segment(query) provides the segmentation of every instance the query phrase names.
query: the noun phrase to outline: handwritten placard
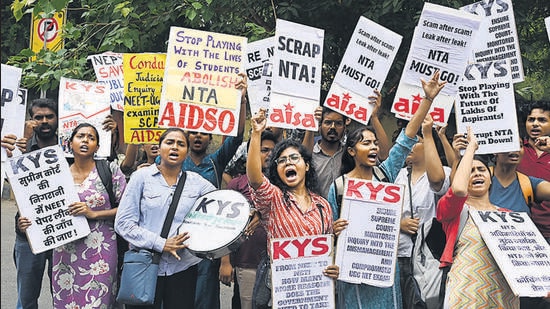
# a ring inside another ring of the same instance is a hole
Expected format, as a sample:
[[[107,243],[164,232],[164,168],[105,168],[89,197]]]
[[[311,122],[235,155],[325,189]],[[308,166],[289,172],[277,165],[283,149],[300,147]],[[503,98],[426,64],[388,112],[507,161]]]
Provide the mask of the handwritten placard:
[[[472,49],[473,62],[488,62],[506,59],[511,66],[511,75],[514,83],[520,82],[524,80],[524,75],[521,54],[514,15],[512,0],[500,0],[498,1],[479,1],[463,7],[460,9],[467,12],[478,15],[482,17],[482,21]]]
[[[478,141],[479,147],[476,153],[481,154],[486,154],[519,150],[520,143],[513,86],[510,67],[506,60],[471,64],[467,66],[464,79],[455,102],[455,113],[458,132],[467,132],[467,126],[471,126]]]
[[[166,60],[166,55],[159,53],[125,53],[123,56],[124,80],[124,139],[127,144],[157,144],[161,134],[166,130],[158,127],[158,117],[159,113],[160,99]]]
[[[108,87],[104,84],[61,77],[59,89],[59,126],[58,131],[60,143],[66,157],[73,157],[72,151],[69,146],[69,140],[73,131],[79,124],[84,122],[92,124],[97,130],[99,134],[100,146],[96,156],[105,158],[109,156],[111,152],[111,132],[102,129],[102,124],[106,117],[111,114],[110,109],[109,92]]]
[[[397,258],[397,251],[403,200],[403,186],[388,183],[374,182],[360,179],[346,178],[342,206],[340,217],[348,220],[349,224],[338,237],[336,251],[336,264],[340,266],[339,280],[357,284],[362,283],[380,287],[389,287],[393,285]]]
[[[317,130],[317,122],[314,117],[314,111],[319,104],[322,74],[322,65],[324,30],[295,23],[284,20],[276,19],[275,50],[273,58],[273,79],[268,120],[269,126],[291,129],[298,128],[315,131]]]
[[[241,91],[235,88],[240,79],[238,73],[243,71],[242,65],[247,42],[247,38],[243,37],[178,27],[171,27],[168,45],[163,87],[161,97],[159,123],[159,127],[178,127],[188,130],[216,134],[236,136],[240,111]]]
[[[478,30],[482,18],[476,15],[442,6],[429,3],[425,3],[419,22],[414,32],[411,46],[391,110],[399,118],[409,120],[418,108],[424,95],[420,80],[429,80],[438,69],[440,73],[440,81],[447,81],[446,85],[435,99],[431,107],[430,114],[436,124],[442,125],[447,123],[460,82],[472,48],[472,43]]]
[[[328,234],[294,238],[284,238],[272,239],[270,247],[272,262],[271,268],[272,276],[272,300],[273,308],[335,308],[334,280],[322,274],[323,270],[332,263],[333,234]]]
[[[369,94],[374,95],[373,89],[381,90],[384,82],[401,43],[401,36],[364,17],[360,17],[346,50],[325,101],[324,106],[366,125],[371,117],[373,105],[368,103]]]
[[[109,86],[110,103],[112,108],[116,110],[123,111],[124,109],[124,89],[123,76],[122,53],[106,52],[105,53],[88,56],[88,60],[92,63],[96,76],[98,82]]]
[[[545,297],[550,290],[550,247],[527,213],[516,212],[470,211],[470,215],[480,231],[482,237],[515,295],[523,297]]]
[[[6,163],[6,174],[10,182],[21,215],[30,219],[32,224],[26,231],[32,251],[35,254],[49,250],[83,237],[87,236],[90,232],[87,220],[84,216],[73,216],[69,214],[68,206],[79,199],[68,164],[59,145],[44,148],[15,157],[10,158]]]

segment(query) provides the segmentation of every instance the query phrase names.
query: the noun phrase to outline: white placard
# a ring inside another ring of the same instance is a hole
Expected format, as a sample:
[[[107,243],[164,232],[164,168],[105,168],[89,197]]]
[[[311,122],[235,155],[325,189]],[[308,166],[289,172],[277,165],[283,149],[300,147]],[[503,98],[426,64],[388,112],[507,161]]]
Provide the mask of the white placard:
[[[468,65],[465,72],[465,77],[459,89],[459,93],[455,102],[455,111],[457,127],[457,132],[463,133],[467,132],[467,126],[471,126],[476,136],[479,146],[476,154],[487,154],[519,150],[520,143],[512,78],[512,73],[508,64],[508,60],[500,60],[495,62],[477,63]]]
[[[123,69],[123,62],[122,53],[106,52],[105,53],[88,56],[87,59],[91,61],[96,75],[97,81],[104,84],[109,85],[109,89],[110,103],[113,109],[123,111],[124,109],[124,92]]]
[[[293,238],[285,238],[271,239],[271,251],[272,263],[271,267],[272,277],[272,300],[273,308],[335,308],[334,280],[322,274],[323,270],[332,263],[333,234],[324,234]]]
[[[21,100],[18,94],[22,72],[23,69],[8,65],[1,64],[1,117],[0,121],[1,135],[3,137],[8,134],[14,134],[19,137],[23,137],[23,132],[20,128],[20,124],[25,122],[25,112],[20,113],[21,108],[20,105],[26,103],[26,101]],[[1,148],[1,159],[3,163],[8,158],[4,148]],[[23,105],[23,110],[26,108]]]
[[[524,80],[524,74],[519,43],[513,9],[513,5],[511,0],[501,0],[497,1],[479,1],[461,8],[461,10],[478,15],[482,17],[481,25],[479,29],[478,34],[474,42],[471,56],[473,60],[470,62],[487,62],[508,59],[511,66],[512,74],[512,79],[514,83],[520,82]]]
[[[314,111],[319,104],[322,75],[322,65],[324,30],[282,20],[278,18],[276,24],[275,47],[273,61],[272,91],[270,101],[270,109],[268,117],[268,125],[271,126],[290,129],[299,128],[313,131],[317,131],[317,122],[314,117]]]
[[[545,19],[545,23],[548,36],[550,42],[550,17],[546,17]]]
[[[447,83],[433,102],[430,112],[435,124],[443,125],[447,123],[459,85],[471,51],[472,45],[481,21],[481,17],[465,12],[429,3],[425,3],[419,22],[414,32],[412,42],[391,111],[396,114],[396,117],[409,120],[416,111],[424,94],[420,80],[428,81],[436,71],[440,71],[440,81],[447,81]]]
[[[381,90],[388,73],[401,43],[402,37],[382,26],[366,18],[361,16],[355,28],[325,101],[324,106],[334,110],[339,113],[366,125],[372,113],[373,105],[368,103],[368,95],[374,95],[373,89]]]
[[[90,232],[89,226],[85,216],[73,216],[69,214],[68,206],[79,199],[69,167],[62,150],[59,145],[44,148],[15,157],[9,158],[6,164],[6,174],[10,182],[21,216],[29,218],[32,224],[26,231],[33,254],[37,254],[87,236]]]
[[[273,67],[273,59],[275,41],[274,37],[264,39],[250,43],[247,46],[246,56],[244,64],[248,80],[248,86],[247,90],[249,99],[249,105],[253,116],[261,108],[268,109],[269,107]]]
[[[376,182],[359,179],[347,178],[345,184],[340,218],[346,219],[349,224],[340,234],[337,241],[335,262],[340,268],[339,280],[357,284],[363,283],[379,287],[391,287],[394,282],[400,224],[403,200],[403,186],[389,183]]]
[[[491,253],[515,295],[522,297],[546,297],[550,289],[550,246],[530,218],[526,212],[470,211],[471,215]]]
[[[62,77],[60,81],[59,92],[59,126],[58,131],[60,143],[66,157],[73,157],[72,151],[69,146],[69,139],[74,129],[81,123],[86,122],[92,124],[97,130],[99,134],[99,149],[95,156],[105,158],[110,156],[111,150],[111,132],[103,130],[103,123],[107,116],[111,114],[108,86],[99,83],[66,78]]]

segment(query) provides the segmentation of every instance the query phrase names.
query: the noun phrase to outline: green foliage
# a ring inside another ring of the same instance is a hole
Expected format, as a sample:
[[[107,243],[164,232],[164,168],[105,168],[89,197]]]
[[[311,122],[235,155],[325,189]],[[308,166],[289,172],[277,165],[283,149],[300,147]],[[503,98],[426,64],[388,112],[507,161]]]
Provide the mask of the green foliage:
[[[56,92],[61,76],[86,80],[95,79],[91,66],[86,60],[88,56],[106,51],[139,53],[144,52],[165,52],[170,26],[177,26],[244,36],[251,42],[274,35],[276,17],[325,30],[323,65],[323,90],[328,90],[359,17],[364,16],[401,35],[403,40],[382,91],[386,101],[390,100],[398,84],[411,41],[413,32],[424,4],[422,0],[385,0],[381,1],[325,0],[312,1],[298,0],[242,0],[224,1],[202,0],[170,0],[157,2],[141,0],[15,0],[2,8],[2,62],[24,68],[23,86],[36,90]],[[550,47],[543,20],[545,16],[550,16],[547,0],[514,1],[514,8],[526,78],[524,82],[516,85],[516,91],[525,97],[535,99],[550,98]],[[31,12],[48,15],[67,7],[67,21],[63,33],[65,49],[57,52],[42,51],[35,55],[28,49]],[[471,0],[435,0],[430,2],[454,8],[470,4]],[[30,56],[36,56],[36,60],[30,61]]]

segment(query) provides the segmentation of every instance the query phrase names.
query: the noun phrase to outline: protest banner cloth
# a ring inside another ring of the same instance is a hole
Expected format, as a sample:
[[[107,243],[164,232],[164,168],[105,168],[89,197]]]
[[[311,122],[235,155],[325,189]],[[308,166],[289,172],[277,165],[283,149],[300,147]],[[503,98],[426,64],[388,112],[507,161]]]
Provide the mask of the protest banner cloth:
[[[92,124],[97,130],[99,134],[100,146],[96,154],[97,157],[105,158],[109,156],[111,151],[111,132],[103,130],[103,122],[110,113],[110,106],[108,86],[99,83],[72,79],[61,77],[59,88],[59,116],[58,133],[61,146],[66,157],[73,157],[72,151],[69,147],[69,139],[74,129],[81,123],[86,122]]]
[[[124,109],[124,91],[122,57],[122,53],[106,52],[101,54],[93,55],[88,56],[87,60],[91,61],[97,80],[100,83],[109,85],[110,95],[110,102],[111,106],[114,110],[123,111]]]
[[[318,124],[314,117],[314,112],[320,103],[320,94],[322,78],[322,65],[324,30],[295,23],[280,19],[276,20],[275,46],[273,61],[273,74],[272,87],[267,125],[288,129],[303,129],[313,131],[317,131]]]
[[[11,65],[1,64],[1,112],[0,129],[2,138],[8,134],[15,134],[18,138],[23,137],[25,119],[26,97],[24,100],[19,94],[19,89],[22,73],[22,69]],[[7,155],[5,149],[1,148],[1,161],[4,162],[7,160]]]
[[[128,144],[158,144],[160,135],[166,130],[158,126],[158,119],[161,94],[166,61],[166,55],[159,53],[123,53],[124,91],[124,141]]]
[[[171,27],[167,50],[166,63],[160,106],[159,127],[178,127],[192,131],[233,136],[237,135],[240,110],[241,92],[235,87],[241,78],[237,74],[243,71],[242,65],[246,48],[247,38],[243,37],[178,27]]]
[[[546,297],[550,287],[550,246],[532,221],[528,214],[523,212],[470,211],[470,215],[478,228],[482,237],[515,295],[522,297]]]
[[[394,282],[403,198],[404,187],[402,185],[351,178],[346,178],[340,217],[348,220],[349,224],[341,233],[337,241],[335,262],[340,268],[340,274],[338,280],[356,284],[362,283],[378,287],[391,287]]]
[[[508,59],[511,67],[513,84],[524,81],[524,73],[515,20],[512,1],[508,0],[490,1],[482,0],[460,8],[462,10],[482,17],[481,24],[472,47],[471,62],[487,62],[499,60]]]
[[[481,17],[473,14],[429,3],[425,3],[419,22],[414,32],[410,50],[407,58],[391,111],[399,118],[409,120],[419,107],[424,94],[420,80],[428,81],[438,69],[440,73],[440,80],[448,82],[435,99],[431,107],[430,112],[435,124],[442,125],[447,123],[459,85],[471,51],[472,45],[481,21]]]
[[[249,105],[252,115],[258,112],[260,108],[269,109],[270,95],[271,91],[273,64],[273,59],[275,40],[274,36],[247,44],[247,48],[245,62],[245,69],[248,80],[248,89]]]
[[[47,147],[15,157],[9,158],[6,164],[6,172],[17,203],[18,209],[22,216],[28,218],[32,223],[26,231],[32,253],[37,254],[87,236],[90,232],[89,225],[85,216],[70,216],[68,208],[71,203],[79,201],[79,199],[69,167],[62,150],[59,145]]]
[[[459,88],[459,92],[455,102],[455,109],[457,132],[463,133],[467,131],[467,127],[471,126],[478,141],[479,147],[475,154],[488,154],[512,151],[519,151],[520,143],[512,77],[512,73],[507,59],[487,62],[471,64],[467,66],[462,84]]]
[[[272,278],[272,308],[335,308],[334,280],[324,275],[323,270],[328,266],[333,264],[333,234],[323,234],[293,238],[279,238],[271,239],[270,247],[272,262],[271,266]]]
[[[401,36],[370,20],[361,16],[356,26],[329,91],[324,106],[337,112],[362,124],[367,125],[372,113],[373,105],[368,103],[368,96],[374,96],[374,89],[381,90],[390,68],[396,55],[402,40]]]

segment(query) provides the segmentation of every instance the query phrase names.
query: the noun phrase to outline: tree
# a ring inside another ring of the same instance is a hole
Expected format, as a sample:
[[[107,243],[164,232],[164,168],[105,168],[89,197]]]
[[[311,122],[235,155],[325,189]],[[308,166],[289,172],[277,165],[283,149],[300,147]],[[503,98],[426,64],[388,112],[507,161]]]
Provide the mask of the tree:
[[[22,85],[35,90],[56,92],[61,77],[89,80],[96,79],[86,56],[106,51],[123,52],[165,52],[170,26],[174,25],[210,31],[246,36],[252,41],[274,35],[276,17],[326,30],[325,31],[323,90],[328,90],[355,26],[360,16],[364,16],[403,36],[403,41],[389,74],[383,92],[389,101],[399,81],[404,63],[409,49],[413,31],[421,12],[424,2],[419,0],[393,0],[371,1],[333,0],[305,1],[301,0],[274,1],[240,0],[227,1],[219,0],[171,0],[156,2],[141,0],[130,1],[124,0],[103,1],[99,0],[15,0],[11,5],[12,15],[6,18],[7,6],[2,11],[2,27],[10,31],[2,31],[2,62],[18,66],[24,69]],[[547,69],[550,65],[550,48],[543,21],[544,17],[550,16],[547,0],[536,0],[527,2],[514,2],[514,8],[526,78],[524,82],[515,85],[517,91],[526,97],[535,99],[550,98],[550,73]],[[63,33],[66,48],[58,52],[42,51],[37,54],[34,63],[28,60],[33,55],[20,38],[28,38],[31,10],[36,14],[42,12],[46,16],[67,7],[67,23]],[[472,2],[464,0],[438,0],[432,2],[457,9]]]

